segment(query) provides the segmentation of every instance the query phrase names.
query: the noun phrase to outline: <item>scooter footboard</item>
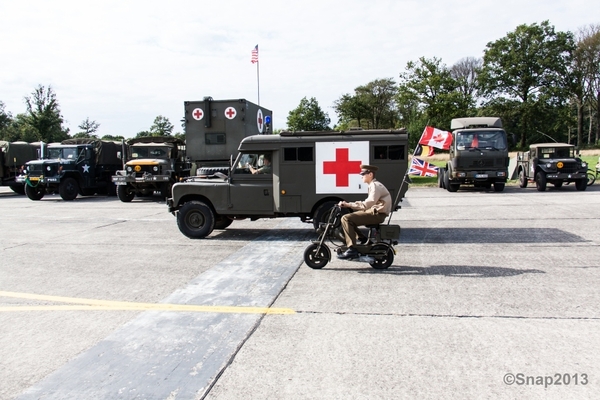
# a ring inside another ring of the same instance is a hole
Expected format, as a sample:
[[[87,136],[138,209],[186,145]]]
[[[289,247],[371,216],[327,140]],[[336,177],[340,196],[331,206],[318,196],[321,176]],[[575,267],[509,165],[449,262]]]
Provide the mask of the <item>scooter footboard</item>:
[[[400,236],[401,230],[401,229],[399,225],[381,225],[379,230],[380,232],[380,238],[383,240],[398,240]]]

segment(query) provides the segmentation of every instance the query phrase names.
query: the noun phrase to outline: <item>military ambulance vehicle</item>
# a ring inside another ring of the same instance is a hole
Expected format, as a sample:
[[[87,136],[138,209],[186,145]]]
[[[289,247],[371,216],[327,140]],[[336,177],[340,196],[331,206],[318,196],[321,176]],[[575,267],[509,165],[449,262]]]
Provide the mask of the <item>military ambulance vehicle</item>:
[[[249,136],[269,134],[272,122],[272,112],[262,107],[244,99],[214,100],[210,97],[206,97],[201,101],[184,101],[184,123],[186,139],[186,155],[192,163],[192,175],[210,175],[216,172],[227,173],[231,157],[235,157],[239,145],[242,139]]]
[[[345,132],[283,132],[278,135],[260,135],[247,137],[240,142],[238,156],[225,173],[217,172],[210,176],[192,177],[184,182],[175,184],[172,189],[172,197],[167,200],[168,210],[176,216],[179,230],[189,238],[204,238],[215,229],[225,229],[233,220],[248,218],[253,221],[262,218],[299,217],[302,221],[312,223],[316,230],[321,222],[326,222],[332,207],[341,200],[351,201],[364,200],[367,195],[367,187],[359,176],[361,163],[379,166],[376,178],[388,188],[393,199],[402,199],[407,189],[407,184],[402,182],[407,169],[408,133],[404,130],[358,130]]]
[[[453,118],[451,125],[453,140],[449,153],[449,160],[445,168],[440,168],[438,175],[439,186],[446,189],[450,192],[456,192],[463,185],[472,185],[489,189],[493,185],[496,192],[503,191],[508,177],[508,167],[509,163],[507,133],[502,129],[502,123],[500,118],[493,117]]]
[[[40,147],[39,145],[32,144],[25,142],[14,142],[0,141],[0,186],[9,186],[15,193],[24,194],[24,183],[16,180],[17,176],[22,174],[25,165],[28,161],[37,159],[37,152]]]
[[[553,184],[555,188],[559,188],[565,183],[575,182],[576,189],[582,191],[586,190],[587,186],[587,173],[588,165],[577,156],[575,146],[563,143],[540,143],[530,145],[529,151],[525,152],[519,152],[517,155],[517,169],[519,180],[519,187],[526,188],[529,181],[534,181],[538,191],[545,191],[548,183]]]
[[[112,180],[117,186],[117,196],[123,202],[131,202],[135,196],[150,196],[156,191],[160,191],[162,198],[168,198],[172,185],[180,179],[190,175],[190,164],[186,158],[184,141],[174,137],[143,137],[129,140],[122,152],[126,155],[124,169],[117,171],[116,175],[112,176]]]
[[[19,181],[25,182],[25,194],[32,200],[40,200],[47,194],[58,192],[63,200],[73,200],[80,194],[86,196],[101,193],[115,195],[115,187],[110,178],[123,166],[118,154],[122,147],[115,142],[81,138],[79,139],[67,139],[58,144],[50,144],[47,148],[47,158],[29,161],[26,165],[24,174],[19,177]]]

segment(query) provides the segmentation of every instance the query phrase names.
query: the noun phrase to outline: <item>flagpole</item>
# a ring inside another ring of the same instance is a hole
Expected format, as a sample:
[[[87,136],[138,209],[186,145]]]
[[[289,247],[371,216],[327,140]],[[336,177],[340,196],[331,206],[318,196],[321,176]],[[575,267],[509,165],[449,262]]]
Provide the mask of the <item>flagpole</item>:
[[[258,59],[256,63],[257,67],[257,85],[258,103],[257,103],[260,107],[260,91],[259,74],[259,63]]]

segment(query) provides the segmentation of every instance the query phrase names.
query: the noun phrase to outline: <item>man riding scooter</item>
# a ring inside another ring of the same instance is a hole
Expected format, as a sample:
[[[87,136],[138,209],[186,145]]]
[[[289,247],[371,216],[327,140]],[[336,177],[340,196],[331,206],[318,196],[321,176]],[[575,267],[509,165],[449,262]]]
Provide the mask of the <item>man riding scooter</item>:
[[[392,199],[390,194],[386,187],[380,182],[375,179],[375,174],[378,169],[378,166],[365,165],[361,165],[361,175],[364,183],[368,184],[368,196],[366,200],[353,202],[349,203],[345,201],[338,202],[340,207],[349,208],[355,211],[341,217],[341,224],[343,228],[347,250],[337,256],[340,259],[352,259],[360,257],[356,247],[357,238],[361,244],[365,244],[368,239],[358,228],[359,226],[380,224],[383,223],[392,210]]]

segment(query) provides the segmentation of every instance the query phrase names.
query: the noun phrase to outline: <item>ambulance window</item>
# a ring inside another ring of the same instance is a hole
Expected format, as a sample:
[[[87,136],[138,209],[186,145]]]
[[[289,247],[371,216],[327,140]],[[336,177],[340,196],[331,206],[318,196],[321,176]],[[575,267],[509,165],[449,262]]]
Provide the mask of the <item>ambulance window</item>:
[[[403,160],[404,158],[404,145],[391,145],[389,146],[374,146],[373,151],[373,155],[374,159]]]
[[[284,148],[284,161],[313,161],[313,147],[300,147],[298,148]]]

